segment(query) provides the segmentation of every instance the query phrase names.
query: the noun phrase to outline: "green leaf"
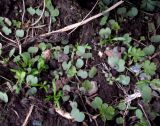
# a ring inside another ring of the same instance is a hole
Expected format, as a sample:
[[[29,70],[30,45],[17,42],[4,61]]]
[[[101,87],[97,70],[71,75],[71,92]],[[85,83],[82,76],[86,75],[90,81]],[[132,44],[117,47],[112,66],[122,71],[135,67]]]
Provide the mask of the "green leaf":
[[[141,3],[141,8],[145,9],[147,11],[153,11],[155,8],[156,2],[152,0],[142,0]]]
[[[73,108],[71,109],[76,108],[76,110],[78,106],[77,102],[73,101],[70,101],[70,106]]]
[[[71,61],[68,62],[68,64],[65,60],[62,64],[62,66],[64,70],[68,70],[71,66]]]
[[[76,68],[77,67],[73,66],[67,71],[67,76],[70,77],[76,76],[75,75],[77,72]]]
[[[103,16],[100,21],[100,25],[102,26],[106,24],[107,22],[108,16]]]
[[[19,54],[18,56],[14,57],[13,61],[15,62],[19,62],[21,59]]]
[[[21,38],[24,37],[24,30],[23,29],[19,29],[17,30],[16,31],[16,36]]]
[[[134,62],[141,61],[145,55],[145,53],[139,48],[131,47],[133,48],[129,48],[128,52],[128,56],[133,58]]]
[[[26,95],[27,95],[31,96],[36,94],[37,92],[37,88],[35,87],[31,87],[33,88],[28,89],[26,93]]]
[[[89,71],[89,77],[92,78],[97,74],[97,69],[94,65]]]
[[[56,7],[53,12],[52,10],[52,16],[56,17],[59,16],[59,11]]]
[[[123,59],[119,59],[118,66],[119,67],[115,69],[119,72],[123,72],[125,70],[125,66],[123,65],[125,65],[125,61]]]
[[[160,35],[153,35],[151,38],[151,42],[160,42]]]
[[[119,24],[117,24],[119,23],[112,19],[110,20],[109,21],[110,26],[111,24],[111,29],[116,30],[114,31],[118,31],[120,28]]]
[[[29,65],[30,61],[31,58],[29,53],[27,52],[23,52],[21,55],[22,58],[25,64],[25,65]]]
[[[4,17],[0,17],[0,26],[4,26]]]
[[[152,91],[148,84],[146,83],[142,84],[139,84],[137,85],[139,90],[140,90],[140,91],[142,95],[143,101],[147,103],[150,102],[150,101],[152,97]]]
[[[35,10],[35,12],[38,16],[42,16],[41,15],[43,11],[38,8]]]
[[[138,16],[137,15],[138,13],[138,9],[136,7],[132,7],[127,13],[127,16],[132,17]]]
[[[117,107],[118,107],[118,109],[122,111],[126,109],[127,106],[126,105],[124,102],[120,102]]]
[[[2,30],[5,35],[10,35],[8,34],[12,33],[11,28],[10,30],[7,26],[3,26]]]
[[[104,28],[100,29],[99,34],[102,39],[107,39],[111,34],[111,29],[107,27],[108,28]]]
[[[15,48],[13,48],[9,53],[9,57],[12,57],[13,56],[15,52]]]
[[[115,109],[111,106],[106,105],[108,104],[102,104],[102,106],[100,110],[100,114],[103,121],[110,120],[112,120],[115,115]]]
[[[31,15],[33,16],[36,12],[34,8],[30,7],[28,9],[27,7],[27,12]]]
[[[116,80],[123,85],[126,85],[124,86],[129,85],[130,81],[130,77],[129,76],[121,75],[116,79]]]
[[[78,46],[77,49],[76,54],[80,56],[83,56],[81,55],[85,54],[85,47],[83,46]]]
[[[81,70],[80,69],[77,73],[77,75],[83,79],[85,79],[89,76],[88,75],[87,71]]]
[[[82,84],[82,88],[83,86],[85,90],[88,91],[92,89],[92,85],[90,81],[89,80],[85,80]]]
[[[32,75],[28,75],[26,78],[26,82],[31,85],[37,84],[38,82],[38,78]]]
[[[144,54],[148,56],[154,54],[155,50],[155,47],[152,45],[148,45],[150,46],[145,46],[147,47],[143,48],[143,52],[146,53]]]
[[[21,22],[16,20],[12,20],[13,26],[17,28],[20,28],[22,23]]]
[[[92,101],[91,106],[95,109],[96,109],[100,108],[103,102],[101,98],[99,97],[94,97],[96,98]]]
[[[144,118],[143,117],[143,114],[141,110],[139,109],[138,108],[135,112],[136,117],[140,119]]]
[[[119,57],[113,56],[112,57],[108,57],[108,63],[111,67],[115,69],[119,72],[123,72],[125,70],[125,66],[123,65],[125,65],[125,61],[122,59],[117,58]]]
[[[45,59],[41,57],[38,59],[38,63],[37,66],[38,70],[42,70],[46,68],[45,61]]]
[[[153,22],[149,22],[148,25],[148,31],[151,33],[155,32],[156,29],[154,23]]]
[[[120,117],[116,118],[116,123],[119,124],[123,124],[124,122],[124,118]]]
[[[73,117],[75,121],[80,122],[82,122],[85,118],[85,117],[84,113],[79,111],[77,108],[73,108],[71,112],[71,116]]]
[[[0,100],[1,100],[6,103],[8,102],[8,95],[5,93],[0,91]]]
[[[39,44],[38,47],[43,51],[47,48],[46,44],[43,42]]]
[[[38,47],[29,47],[28,50],[29,53],[37,53],[38,51]]]
[[[46,0],[46,6],[50,13],[52,20],[52,22],[55,22],[56,20],[55,16],[56,18],[59,14],[59,11],[56,7],[55,10],[52,4],[52,1],[50,0]]]
[[[70,46],[68,45],[64,47],[64,54],[69,54]]]
[[[146,61],[142,63],[142,68],[143,68],[145,73],[148,75],[154,75],[156,70],[156,66],[155,63],[151,62],[148,60],[146,60]]]
[[[125,7],[121,7],[117,9],[117,14],[121,15],[125,15],[127,11],[127,9]]]
[[[83,60],[79,58],[78,60],[77,58],[76,65],[77,68],[82,68],[84,64],[84,61]]]

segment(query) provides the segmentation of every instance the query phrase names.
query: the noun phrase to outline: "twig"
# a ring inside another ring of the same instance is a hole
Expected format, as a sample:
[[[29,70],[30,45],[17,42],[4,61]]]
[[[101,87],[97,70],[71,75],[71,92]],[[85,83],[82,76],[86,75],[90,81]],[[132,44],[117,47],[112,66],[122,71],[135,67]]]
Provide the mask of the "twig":
[[[66,112],[61,109],[57,108],[55,108],[55,111],[60,115],[66,119],[71,120],[73,120],[73,118],[70,113]]]
[[[152,126],[149,120],[145,111],[143,107],[139,102],[138,104],[142,110],[145,116],[145,118],[146,118],[149,125],[150,126]]]
[[[133,38],[134,41],[144,46],[148,46],[146,45],[143,43],[142,43],[136,39]]]
[[[46,5],[45,0],[44,0],[43,9],[40,17],[32,24],[30,25],[32,26],[36,25],[41,19],[42,18],[45,11],[45,7]]]
[[[51,30],[51,24],[52,20],[50,16],[50,18],[48,28],[48,32],[52,31]]]
[[[27,126],[28,120],[33,110],[34,106],[35,105],[31,105],[28,113],[23,124],[21,125],[23,126]]]
[[[85,16],[81,22],[82,23],[92,12],[98,3],[100,1],[98,0],[97,1],[89,13]],[[79,26],[78,26],[74,28],[68,35],[69,35],[76,30]]]
[[[22,24],[24,24],[24,17],[26,9],[25,8],[25,2],[26,1],[22,0],[23,4],[23,9],[22,20]]]
[[[17,37],[16,37],[18,45],[19,50],[19,54],[23,53],[22,52],[22,48],[21,43]]]
[[[7,40],[13,43],[17,44],[17,42],[13,40],[8,38],[5,36],[0,32],[0,35]]]
[[[77,27],[85,24],[97,18],[98,18],[108,12],[114,9],[118,6],[122,4],[124,1],[123,2],[122,0],[118,2],[106,10],[102,12],[87,19],[83,21],[70,25],[58,30],[49,32],[47,33],[41,34],[40,37],[45,37],[51,35],[55,33],[60,33],[68,31],[73,29]]]
[[[158,52],[153,55],[154,56],[149,57],[149,61],[150,60],[154,58],[159,55],[160,55],[160,52]]]

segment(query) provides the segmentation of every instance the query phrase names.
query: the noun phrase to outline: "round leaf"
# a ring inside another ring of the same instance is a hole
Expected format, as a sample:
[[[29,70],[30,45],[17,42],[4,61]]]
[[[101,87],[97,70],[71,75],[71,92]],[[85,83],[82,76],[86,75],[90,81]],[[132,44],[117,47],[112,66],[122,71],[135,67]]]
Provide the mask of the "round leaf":
[[[64,54],[69,54],[70,45],[69,47],[68,45],[64,47]]]
[[[143,52],[146,54],[144,55],[148,55],[148,56],[153,54],[155,51],[155,47],[152,45],[148,45],[150,46],[146,46],[143,50]]]
[[[5,93],[0,91],[0,100],[1,100],[6,103],[8,102],[8,95]]]
[[[118,117],[117,119],[116,117],[116,123],[119,124],[123,124],[124,123],[124,119],[122,117]]]
[[[82,56],[85,52],[85,47],[81,46],[79,46],[78,45],[76,54],[80,56]]]
[[[127,13],[127,16],[132,17],[138,16],[137,15],[138,13],[138,9],[136,7],[132,7]]]
[[[83,70],[79,70],[77,73],[77,75],[83,79],[86,79],[88,77],[88,73],[87,72]]]
[[[27,9],[28,13],[33,16],[36,12],[34,8],[30,7],[28,8]]]
[[[28,50],[29,53],[37,53],[38,51],[38,47],[29,47]]]
[[[92,101],[91,106],[95,109],[96,109],[100,108],[103,102],[101,98],[99,97],[94,97],[96,98]]]
[[[33,76],[34,75],[28,75],[26,78],[27,83],[31,84],[32,85],[39,83],[38,82],[38,78]]]
[[[29,89],[26,93],[26,94],[31,96],[37,93],[37,88],[35,87],[33,87]]]
[[[130,82],[130,77],[129,76],[121,75],[117,78],[118,83],[119,82],[123,85],[128,85]]]
[[[139,109],[138,108],[135,112],[136,117],[140,119],[144,118],[143,117],[143,114],[141,110]]]
[[[10,35],[8,34],[12,33],[11,29],[7,28],[9,27],[3,26],[2,31],[3,31],[5,35]]]
[[[117,10],[117,14],[121,15],[125,15],[127,11],[128,10],[124,7],[119,8]]]
[[[160,35],[153,35],[151,38],[151,42],[160,42]]]
[[[24,37],[24,30],[23,29],[19,29],[17,30],[16,31],[16,36],[21,38]]]
[[[90,71],[89,69],[89,77],[92,78],[97,74],[97,68],[93,66],[91,69]]]
[[[76,63],[76,67],[78,68],[82,68],[84,64],[84,61],[83,60],[79,58]]]
[[[85,117],[84,113],[80,112],[77,108],[73,108],[71,112],[71,116],[73,117],[75,121],[80,122],[82,122],[83,121]]]
[[[102,37],[100,38],[106,39],[110,36],[111,32],[110,28],[102,28],[101,30],[100,28],[99,35]]]
[[[9,57],[12,57],[15,52],[15,48],[13,48],[9,53]]]
[[[38,47],[43,51],[47,48],[46,44],[43,42],[39,44]]]

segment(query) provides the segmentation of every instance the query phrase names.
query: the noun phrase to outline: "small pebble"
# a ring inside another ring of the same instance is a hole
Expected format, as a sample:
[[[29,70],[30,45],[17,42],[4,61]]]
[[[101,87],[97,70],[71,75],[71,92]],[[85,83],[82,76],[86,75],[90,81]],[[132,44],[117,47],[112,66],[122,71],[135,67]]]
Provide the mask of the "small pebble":
[[[32,122],[32,126],[42,126],[42,121],[38,120],[33,120]]]

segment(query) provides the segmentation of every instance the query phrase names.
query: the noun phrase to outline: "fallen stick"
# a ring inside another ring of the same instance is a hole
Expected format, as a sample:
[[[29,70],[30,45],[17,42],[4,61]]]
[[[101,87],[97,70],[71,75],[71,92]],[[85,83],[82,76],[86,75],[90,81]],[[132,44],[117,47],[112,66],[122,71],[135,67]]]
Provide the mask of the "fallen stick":
[[[28,120],[33,110],[34,106],[35,105],[31,105],[28,113],[26,117],[24,122],[23,122],[22,126],[27,126]]]
[[[70,25],[67,26],[61,29],[53,31],[46,33],[40,35],[40,37],[44,37],[49,36],[52,34],[56,33],[60,33],[68,31],[80,26],[81,26],[95,19],[100,17],[110,11],[114,9],[118,6],[122,4],[124,1],[122,1],[122,0],[118,2],[106,10],[102,12],[87,19],[77,23]]]

